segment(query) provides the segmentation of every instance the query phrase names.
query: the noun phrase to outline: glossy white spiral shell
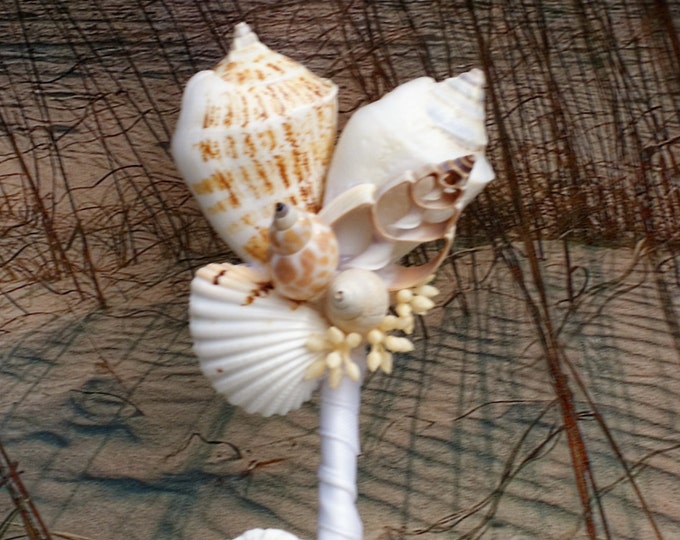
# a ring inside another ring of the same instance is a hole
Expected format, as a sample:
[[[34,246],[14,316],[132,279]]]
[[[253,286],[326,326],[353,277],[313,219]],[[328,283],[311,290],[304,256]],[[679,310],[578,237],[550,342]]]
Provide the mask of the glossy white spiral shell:
[[[327,177],[325,202],[320,215],[325,222],[330,224],[336,234],[341,254],[341,268],[356,267],[379,272],[391,290],[414,286],[434,272],[444,259],[452,243],[456,222],[463,209],[495,175],[484,154],[487,141],[484,119],[484,78],[482,70],[474,70],[438,83],[428,78],[420,78],[401,85],[378,101],[359,109],[351,118],[340,137]],[[428,263],[419,267],[405,268],[393,264],[419,244],[438,239],[446,241],[438,255]]]
[[[337,88],[331,81],[317,77],[299,63],[272,51],[260,42],[244,22],[236,26],[231,52],[214,69],[197,73],[187,84],[182,101],[182,108],[172,143],[172,153],[179,171],[216,231],[244,261],[264,263],[267,253],[267,232],[276,202],[282,201],[313,212],[319,209],[323,192],[323,181],[332,154],[337,122]]]
[[[484,73],[477,68],[440,82],[424,76],[401,85],[377,101],[357,110],[349,120],[338,141],[327,177],[325,204],[356,184],[368,182],[379,187],[399,177],[406,171],[418,171],[424,166],[435,165],[471,154],[475,156],[475,163],[469,179],[463,205],[467,204],[495,175],[484,155],[487,140],[484,107]]]
[[[332,323],[345,332],[355,332],[363,334],[377,327],[384,318],[389,307],[389,294],[383,280],[376,274],[367,270],[356,268],[352,268],[339,273],[333,280],[328,288],[325,305],[325,314]]]
[[[324,292],[338,265],[339,256],[337,243],[332,229],[321,221],[316,215],[301,211],[290,205],[278,202],[270,231],[270,252],[269,263],[273,285],[278,293],[295,300],[309,300],[317,298]]]
[[[194,352],[199,359],[202,372],[210,381],[215,389],[226,396],[227,400],[251,413],[266,415],[285,414],[309,399],[319,381],[305,379],[305,373],[309,366],[320,358],[320,353],[311,352],[305,345],[311,336],[325,333],[328,324],[317,311],[306,305],[286,299],[275,292],[262,271],[248,266],[225,264],[209,264],[198,271],[191,284],[190,307],[190,331],[194,344]]]

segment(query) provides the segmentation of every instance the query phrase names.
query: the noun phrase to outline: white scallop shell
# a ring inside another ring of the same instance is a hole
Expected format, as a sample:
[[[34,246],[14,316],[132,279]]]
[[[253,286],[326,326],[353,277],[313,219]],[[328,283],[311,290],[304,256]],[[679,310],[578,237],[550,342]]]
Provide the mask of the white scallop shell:
[[[215,389],[226,396],[227,400],[251,413],[258,413],[263,415],[282,414],[297,408],[310,397],[319,381],[304,379],[307,368],[319,358],[319,353],[312,352],[305,346],[310,336],[326,333],[327,324],[321,315],[309,306],[283,298],[272,289],[265,274],[260,270],[252,267],[225,263],[209,265],[200,269],[191,283],[190,308],[190,331],[203,374],[209,379]]]
[[[184,93],[181,111],[172,143],[172,153],[178,169],[215,230],[244,261],[265,262],[267,250],[267,231],[271,222],[276,202],[283,201],[313,212],[319,209],[323,192],[323,181],[332,154],[337,122],[337,88],[331,81],[317,77],[299,63],[272,51],[260,42],[244,22],[236,26],[232,47],[227,57],[212,70],[198,72],[188,83]]]
[[[247,531],[233,540],[300,540],[297,536],[279,529],[258,529],[260,528]]]

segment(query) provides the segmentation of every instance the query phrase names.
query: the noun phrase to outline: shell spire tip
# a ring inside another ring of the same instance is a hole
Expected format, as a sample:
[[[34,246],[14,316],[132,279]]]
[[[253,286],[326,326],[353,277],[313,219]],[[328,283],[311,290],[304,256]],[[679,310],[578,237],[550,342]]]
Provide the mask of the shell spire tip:
[[[232,45],[232,50],[243,48],[259,41],[257,36],[246,22],[241,22],[235,25],[234,29]]]
[[[468,73],[463,74],[472,84],[482,88],[486,86],[486,79],[485,74],[483,70],[478,68],[473,68],[467,72]]]

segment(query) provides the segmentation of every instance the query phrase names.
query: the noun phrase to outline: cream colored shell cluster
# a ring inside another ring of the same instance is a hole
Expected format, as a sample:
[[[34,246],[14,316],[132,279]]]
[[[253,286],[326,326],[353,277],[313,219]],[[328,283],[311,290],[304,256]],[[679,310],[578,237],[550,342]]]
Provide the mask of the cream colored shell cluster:
[[[213,227],[246,264],[212,264],[199,270],[191,284],[190,329],[202,370],[219,392],[246,411],[265,415],[285,413],[307,401],[323,376],[334,387],[344,375],[360,380],[362,368],[351,359],[354,348],[367,347],[367,369],[392,372],[392,353],[410,351],[414,317],[431,310],[436,289],[428,284],[452,244],[456,222],[463,209],[494,175],[484,153],[487,141],[484,124],[483,73],[476,69],[439,83],[426,77],[404,84],[376,102],[359,109],[348,122],[333,152],[337,118],[337,89],[331,81],[317,77],[300,64],[265,47],[245,23],[238,24],[229,55],[212,70],[200,72],[188,82],[171,148],[178,168]],[[419,267],[400,266],[399,259],[421,243],[444,239],[439,255]]]

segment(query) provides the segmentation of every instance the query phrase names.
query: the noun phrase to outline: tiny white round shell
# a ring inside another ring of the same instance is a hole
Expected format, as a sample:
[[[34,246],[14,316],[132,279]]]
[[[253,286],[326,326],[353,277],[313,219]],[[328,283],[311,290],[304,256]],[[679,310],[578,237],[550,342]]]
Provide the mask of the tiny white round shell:
[[[364,269],[352,268],[338,273],[329,286],[326,297],[325,308],[326,315],[333,324],[345,332],[357,332],[363,334],[378,326],[385,316],[389,306],[389,294],[383,280],[375,273]]]
[[[297,536],[279,529],[258,529],[260,528],[247,531],[233,540],[300,540]]]

